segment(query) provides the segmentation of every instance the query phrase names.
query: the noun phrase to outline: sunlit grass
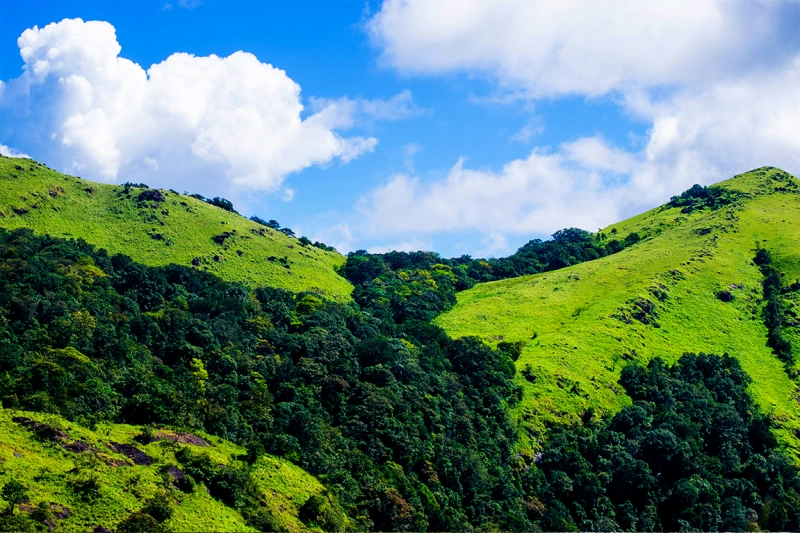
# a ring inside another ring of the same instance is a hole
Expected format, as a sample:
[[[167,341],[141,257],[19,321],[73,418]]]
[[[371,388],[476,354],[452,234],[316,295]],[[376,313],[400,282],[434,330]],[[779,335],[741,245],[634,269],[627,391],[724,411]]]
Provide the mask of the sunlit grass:
[[[634,231],[647,238],[618,254],[553,272],[484,284],[459,294],[456,307],[436,320],[454,336],[475,335],[494,345],[502,340],[526,343],[516,367],[522,372],[529,364],[532,383],[521,374],[518,378],[524,389],[524,398],[516,413],[524,429],[521,449],[533,449],[547,422],[577,422],[590,406],[601,413],[612,413],[631,402],[616,383],[622,368],[631,361],[643,363],[657,356],[673,363],[685,352],[728,353],[738,358],[754,381],[749,390],[760,407],[773,421],[779,441],[796,459],[800,453],[798,387],[766,344],[766,329],[762,321],[761,272],[751,261],[759,244],[770,251],[790,282],[800,275],[800,195],[773,191],[778,185],[767,179],[777,171],[771,170],[762,174],[748,173],[723,184],[750,193],[752,197],[735,207],[683,214],[677,209],[656,209],[602,230],[622,237]],[[628,323],[619,317],[636,311],[633,304],[640,297],[656,304],[649,326],[633,319]],[[716,294],[726,289],[735,296],[733,302],[725,303]]]
[[[297,292],[312,290],[339,301],[349,301],[352,286],[333,270],[345,260],[344,256],[310,246],[302,247],[297,240],[191,197],[163,190],[166,200],[153,209],[151,201],[141,205],[136,198],[145,189],[131,189],[130,195],[123,194],[123,186],[94,183],[61,174],[29,160],[0,157],[0,227],[13,228],[27,227],[40,234],[79,238],[113,253],[123,253],[146,265],[159,266],[173,263],[190,267],[196,257],[199,261],[198,268],[214,273],[227,280],[242,282],[250,286],[273,286]],[[225,232],[231,234],[221,245],[214,242],[213,238]]]
[[[33,505],[43,502],[65,505],[73,515],[58,522],[58,531],[92,531],[97,525],[112,529],[131,512],[141,509],[144,500],[167,489],[168,485],[162,472],[165,466],[177,464],[174,453],[177,445],[168,441],[157,441],[143,446],[132,439],[142,431],[139,427],[117,424],[99,424],[94,431],[53,415],[0,409],[0,487],[13,477],[27,487]],[[277,520],[286,530],[297,531],[304,527],[297,517],[299,509],[310,495],[323,491],[321,483],[298,467],[278,458],[267,456],[256,462],[254,476],[264,499]],[[174,504],[174,516],[165,524],[170,531],[251,531],[238,512],[213,499],[201,484],[189,494],[172,489],[170,494]],[[73,453],[64,449],[58,441],[40,441],[27,429],[12,421],[14,416],[24,416],[60,429],[68,435],[68,442],[79,440],[91,446],[94,452]],[[201,432],[200,436],[210,443],[208,447],[192,447],[196,451],[207,453],[220,465],[245,452],[241,447]],[[82,500],[69,485],[77,467],[97,476],[100,484],[99,494],[91,501]],[[109,442],[133,444],[154,459],[151,466],[137,466],[108,446]],[[105,462],[126,463],[122,466],[111,466]]]

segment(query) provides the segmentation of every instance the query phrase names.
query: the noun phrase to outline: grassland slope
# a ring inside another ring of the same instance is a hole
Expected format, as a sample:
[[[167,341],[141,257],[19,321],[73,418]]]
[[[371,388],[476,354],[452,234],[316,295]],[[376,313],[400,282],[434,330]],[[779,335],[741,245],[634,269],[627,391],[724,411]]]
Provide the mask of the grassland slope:
[[[616,384],[622,367],[633,361],[644,363],[657,356],[674,363],[684,352],[728,354],[736,357],[753,380],[749,390],[760,408],[769,415],[779,442],[796,460],[800,457],[800,405],[798,401],[798,369],[785,366],[767,345],[767,330],[763,320],[762,273],[752,260],[759,246],[770,251],[786,285],[800,276],[800,188],[796,179],[777,169],[761,168],[717,185],[741,193],[736,201],[722,209],[688,211],[666,205],[606,228],[602,233],[620,238],[635,231],[643,238],[641,242],[613,255],[553,272],[482,284],[459,294],[455,308],[436,319],[454,337],[477,335],[489,343],[520,342],[524,347],[516,363],[525,395],[516,413],[524,430],[521,449],[534,449],[547,423],[577,423],[593,409],[598,413],[613,413],[631,401]]]
[[[95,183],[59,173],[29,159],[13,159],[0,156],[0,226],[8,229],[29,228],[37,233],[66,238],[81,238],[112,253],[122,253],[148,266],[161,266],[173,263],[209,271],[228,281],[242,282],[250,286],[273,286],[297,292],[314,291],[338,301],[349,300],[352,286],[334,270],[346,260],[341,254],[299,244],[298,240],[192,197],[168,190],[142,196],[148,189]]]
[[[188,446],[198,453],[207,454],[215,463],[223,465],[244,453],[244,449],[218,438],[202,434],[199,440],[167,429],[156,430],[155,435],[160,439],[145,445],[134,440],[143,428],[119,424],[98,424],[94,431],[53,415],[0,409],[0,487],[14,478],[28,489],[29,503],[16,506],[15,514],[27,515],[43,501],[54,511],[53,525],[60,531],[91,531],[98,526],[113,530],[126,516],[141,509],[147,499],[166,491],[173,506],[173,515],[165,524],[167,531],[254,531],[237,511],[212,498],[201,484],[190,492],[176,490],[174,474],[182,475],[174,452]],[[298,467],[270,456],[261,456],[254,466],[254,476],[261,499],[281,530],[296,531],[308,529],[298,518],[299,509],[310,496],[325,491],[321,483]],[[120,451],[121,445],[135,447],[147,457],[151,464],[141,464]],[[77,491],[90,478],[95,478],[97,490]],[[37,424],[48,431],[36,430],[32,424]]]

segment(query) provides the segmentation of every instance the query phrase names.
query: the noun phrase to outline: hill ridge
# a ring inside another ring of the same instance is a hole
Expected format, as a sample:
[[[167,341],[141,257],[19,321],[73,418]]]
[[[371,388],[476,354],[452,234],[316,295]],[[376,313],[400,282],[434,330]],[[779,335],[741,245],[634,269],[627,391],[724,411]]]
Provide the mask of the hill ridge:
[[[728,353],[738,358],[755,382],[749,387],[759,407],[769,414],[780,443],[800,459],[800,410],[798,406],[798,363],[783,364],[767,345],[767,330],[763,318],[763,275],[753,260],[758,247],[767,248],[785,281],[800,278],[800,252],[795,243],[800,234],[800,187],[796,178],[779,169],[764,166],[709,187],[748,194],[717,208],[664,205],[609,226],[598,233],[618,237],[637,232],[643,239],[618,253],[555,271],[481,284],[458,294],[456,307],[436,319],[452,336],[477,335],[488,343],[521,342],[525,345],[517,364],[525,398],[516,415],[528,431],[522,447],[534,447],[547,422],[567,421],[578,422],[590,407],[601,413],[617,411],[630,400],[614,389],[621,367],[630,362],[644,363],[657,356],[672,362],[685,352]],[[793,291],[783,296],[788,313],[794,313]],[[786,337],[796,338],[793,326],[787,328]]]
[[[101,184],[59,173],[34,160],[0,157],[0,226],[9,229],[28,227],[38,233],[67,238],[80,238],[113,254],[122,253],[148,266],[162,266],[173,263],[214,273],[229,281],[238,281],[250,286],[269,285],[297,292],[312,291],[337,301],[349,301],[352,286],[335,271],[345,260],[343,255],[303,244],[299,240],[193,197],[172,190],[146,189],[138,186]]]

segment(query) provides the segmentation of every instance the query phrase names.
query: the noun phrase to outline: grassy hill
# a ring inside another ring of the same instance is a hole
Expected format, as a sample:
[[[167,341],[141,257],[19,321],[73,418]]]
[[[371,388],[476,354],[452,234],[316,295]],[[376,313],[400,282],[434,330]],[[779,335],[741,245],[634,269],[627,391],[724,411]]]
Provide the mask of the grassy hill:
[[[311,290],[338,301],[349,300],[352,286],[333,269],[345,261],[340,254],[300,245],[298,240],[197,199],[171,191],[159,191],[161,199],[140,201],[140,196],[146,189],[94,183],[56,172],[32,160],[0,157],[0,226],[11,229],[27,227],[38,233],[61,237],[81,238],[112,253],[123,253],[146,265],[160,266],[172,263],[200,268],[214,273],[227,280],[242,282],[250,286],[268,285],[297,292]]]
[[[525,429],[522,448],[535,448],[547,422],[578,422],[590,407],[601,413],[615,412],[631,401],[616,385],[622,367],[632,361],[644,363],[657,356],[674,363],[684,352],[727,353],[736,357],[753,380],[749,390],[760,407],[770,417],[778,440],[796,460],[800,457],[800,409],[797,377],[799,368],[787,368],[767,345],[767,329],[763,320],[762,273],[753,261],[758,246],[771,252],[775,265],[783,274],[782,282],[785,287],[800,277],[800,197],[797,180],[778,169],[766,168],[743,174],[718,185],[739,195],[735,202],[717,210],[701,209],[686,213],[681,208],[662,206],[605,229],[602,233],[619,239],[634,231],[644,238],[641,242],[613,255],[557,271],[482,284],[459,294],[456,307],[436,320],[453,336],[477,335],[489,343],[520,342],[525,346],[516,362],[525,396],[516,414]],[[791,316],[795,292],[786,293],[783,303]],[[789,327],[784,333],[800,348],[800,338]],[[733,301],[720,300],[720,292],[729,292]]]
[[[43,501],[56,516],[51,519],[60,531],[90,531],[99,526],[113,530],[130,513],[140,510],[147,499],[166,491],[174,509],[172,517],[164,523],[168,531],[256,531],[246,524],[239,512],[213,498],[201,483],[191,492],[178,490],[176,478],[166,471],[169,467],[178,468],[175,452],[184,447],[206,454],[217,464],[226,464],[245,450],[224,440],[203,434],[189,437],[195,444],[184,442],[186,433],[175,442],[176,432],[166,429],[155,429],[156,441],[143,445],[133,439],[143,431],[140,427],[116,424],[99,424],[93,431],[53,415],[0,409],[0,487],[13,478],[28,488],[29,504],[17,505],[17,514],[27,515]],[[254,477],[264,506],[274,517],[281,530],[296,531],[308,529],[298,518],[298,510],[311,495],[322,493],[324,489],[319,481],[291,463],[268,456],[261,456],[254,466]],[[120,452],[120,444],[134,446],[152,460],[150,465],[140,464]],[[81,481],[95,476],[99,489],[95,495],[79,489]]]

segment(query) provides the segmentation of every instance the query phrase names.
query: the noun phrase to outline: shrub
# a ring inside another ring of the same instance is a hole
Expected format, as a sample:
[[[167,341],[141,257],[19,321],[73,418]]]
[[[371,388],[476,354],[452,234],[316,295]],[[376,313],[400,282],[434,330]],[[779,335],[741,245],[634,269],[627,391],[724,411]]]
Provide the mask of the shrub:
[[[163,522],[169,519],[173,514],[173,509],[167,496],[168,495],[162,493],[151,498],[146,501],[144,506],[141,511],[143,513],[151,516],[158,522]]]
[[[123,520],[121,521],[116,530],[119,533],[159,533],[165,530],[163,526],[151,516],[142,512],[134,512]]]
[[[315,526],[320,528],[324,531],[343,531],[345,525],[342,511],[329,494],[314,494],[306,501],[299,511],[299,518],[308,525],[313,527]]]
[[[12,510],[15,504],[23,503],[27,503],[30,499],[28,495],[27,488],[18,481],[14,479],[12,479],[6,483],[0,491],[0,497],[9,503],[9,508]]]
[[[208,203],[215,206],[230,212],[236,212],[232,203],[228,200],[224,198],[218,197],[214,197],[213,199],[207,200],[207,204]]]
[[[28,517],[21,515],[10,515],[0,516],[0,532],[9,533],[32,533],[37,531],[37,523]]]

